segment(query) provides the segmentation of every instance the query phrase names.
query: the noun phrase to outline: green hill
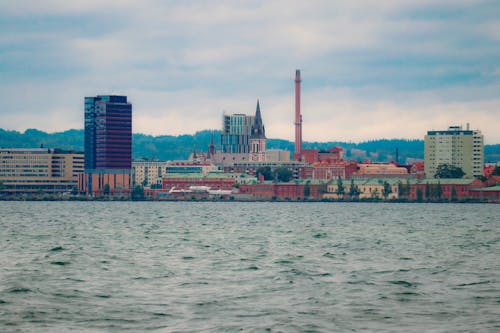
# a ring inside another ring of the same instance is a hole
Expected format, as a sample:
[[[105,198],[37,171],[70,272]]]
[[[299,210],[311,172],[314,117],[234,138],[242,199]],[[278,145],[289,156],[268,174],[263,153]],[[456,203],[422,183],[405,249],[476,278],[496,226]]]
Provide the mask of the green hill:
[[[304,142],[303,147],[307,149],[315,149],[326,150],[334,146],[339,146],[345,149],[346,159],[361,161],[368,159],[378,162],[387,162],[396,160],[396,147],[399,151],[399,161],[404,162],[408,159],[423,159],[424,144],[422,140],[386,139],[381,139],[357,143],[349,142]],[[212,130],[203,130],[191,135],[184,135],[174,136],[168,135],[154,136],[142,134],[133,134],[133,158],[154,158],[162,160],[186,159],[193,150],[200,151],[206,151],[210,141]],[[73,129],[56,133],[48,133],[34,129],[29,129],[22,133],[0,129],[0,148],[30,148],[37,147],[58,148],[70,150],[83,151],[83,145],[84,131]],[[293,152],[294,146],[293,142],[280,139],[268,139],[267,144],[268,149],[286,149]],[[492,162],[500,161],[500,144],[485,146],[485,160]],[[214,141],[217,147],[220,140],[221,131],[214,131]]]

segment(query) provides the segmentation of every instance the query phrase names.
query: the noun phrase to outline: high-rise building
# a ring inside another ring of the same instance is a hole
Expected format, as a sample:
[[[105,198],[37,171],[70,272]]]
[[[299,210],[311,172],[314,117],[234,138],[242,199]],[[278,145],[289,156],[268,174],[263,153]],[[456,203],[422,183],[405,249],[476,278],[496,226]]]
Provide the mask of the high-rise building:
[[[223,127],[221,137],[221,152],[234,154],[265,153],[265,130],[261,114],[259,100],[257,104],[255,116],[251,116],[244,114],[223,115]]]
[[[131,169],[132,151],[132,105],[127,102],[127,96],[104,95],[95,97],[85,97],[85,170],[102,169]]]
[[[425,158],[425,174],[427,178],[433,178],[439,165],[445,164],[461,168],[465,174],[466,179],[483,175],[484,155],[484,149],[483,136],[479,130],[470,130],[468,125],[464,131],[461,126],[451,126],[448,130],[428,131],[425,137],[424,160]]]
[[[222,153],[250,153],[250,148],[249,141],[252,130],[252,126],[254,123],[254,116],[250,116],[243,114],[233,114],[231,115],[223,115],[223,128],[221,136],[221,147]]]
[[[82,192],[91,193],[111,193],[129,191],[131,184],[132,150],[132,106],[127,100],[127,96],[105,95],[100,95],[95,97],[85,97],[85,173],[79,181],[79,187]]]

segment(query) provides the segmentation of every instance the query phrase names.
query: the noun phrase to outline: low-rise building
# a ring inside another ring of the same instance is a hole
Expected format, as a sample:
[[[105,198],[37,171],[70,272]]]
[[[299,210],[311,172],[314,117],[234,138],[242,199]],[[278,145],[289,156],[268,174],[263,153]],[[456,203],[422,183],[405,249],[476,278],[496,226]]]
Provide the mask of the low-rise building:
[[[269,181],[264,181],[241,185],[239,187],[239,196],[245,199],[268,200],[276,199],[281,200],[293,200],[310,199],[321,200],[327,183],[319,180],[292,180],[294,181],[277,183]]]
[[[404,167],[399,166],[393,163],[358,163],[358,170],[351,176],[359,179],[374,178],[402,178],[409,177],[408,170]]]
[[[339,177],[344,178],[342,179],[349,178],[357,169],[357,163],[353,161],[336,160],[332,161],[328,160],[322,160],[322,161],[313,163],[309,168],[312,170],[304,170],[306,175],[310,175],[310,178],[314,179],[318,179],[327,180],[336,179]],[[308,176],[303,178],[309,178]]]
[[[77,185],[78,176],[83,172],[84,164],[84,157],[83,153],[68,151],[57,149],[35,148],[10,148],[8,149],[0,149],[0,181],[3,185],[2,193],[35,193],[39,192],[52,193],[60,193],[72,191]]]
[[[399,178],[372,178],[368,179],[344,180],[342,182],[343,191],[339,191],[339,184],[338,180],[332,180],[327,187],[327,191],[324,196],[325,199],[341,199],[345,198],[368,199],[370,198],[375,199],[398,199],[400,196],[400,189],[405,186],[407,186],[408,180]],[[354,186],[355,190],[351,191],[351,187]]]
[[[270,149],[265,152],[266,156],[266,157],[265,161],[270,162],[289,162],[290,160],[290,151],[286,150],[278,149]]]
[[[165,172],[168,162],[164,161],[151,161],[139,160],[132,162],[132,181],[134,185],[137,185],[149,187],[155,187],[157,184],[161,189],[161,180]]]
[[[499,184],[487,187],[485,187],[471,188],[469,192],[471,197],[482,201],[494,202],[495,203],[500,203],[500,184]]]
[[[409,198],[411,200],[439,200],[443,199],[456,200],[465,199],[470,197],[470,190],[473,188],[477,188],[484,187],[484,183],[477,179],[469,179],[465,178],[453,179],[437,179],[434,178],[430,179],[422,179],[412,185]]]
[[[163,177],[162,182],[162,189],[167,190],[177,189],[178,190],[189,190],[190,187],[197,186],[202,186],[207,187],[212,190],[232,190],[236,182],[236,178],[223,173],[210,173],[206,174],[199,173],[195,174],[168,174]]]

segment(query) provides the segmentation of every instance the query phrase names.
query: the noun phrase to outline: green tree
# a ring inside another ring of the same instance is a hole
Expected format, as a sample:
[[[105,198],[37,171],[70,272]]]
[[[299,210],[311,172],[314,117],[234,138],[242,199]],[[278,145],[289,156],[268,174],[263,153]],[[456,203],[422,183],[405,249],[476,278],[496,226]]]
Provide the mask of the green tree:
[[[354,179],[351,179],[350,187],[349,190],[349,194],[351,198],[351,199],[356,198],[358,198],[360,194],[359,188],[354,183]]]
[[[304,188],[304,198],[308,198],[310,195],[310,189],[311,191],[310,185],[310,181],[308,180],[305,185]]]
[[[455,186],[453,186],[451,192],[451,201],[453,202],[457,201],[457,191]]]
[[[276,178],[277,181],[284,182],[288,182],[291,180],[292,176],[292,171],[289,169],[285,167],[280,167],[276,169],[275,168],[274,174]]]
[[[430,199],[431,195],[431,187],[429,183],[427,182],[425,186],[425,197],[428,201]]]
[[[337,189],[336,193],[339,197],[343,197],[344,193],[345,193],[345,189],[343,185],[342,178],[339,176],[337,180]]]
[[[382,194],[385,200],[387,200],[387,197],[392,193],[392,189],[390,185],[387,181],[384,181],[383,186]]]
[[[439,199],[441,199],[443,192],[442,186],[440,182],[439,181],[437,185],[436,183],[436,197]]]
[[[463,170],[461,168],[446,164],[439,164],[437,168],[435,176],[435,178],[462,178],[465,174]]]
[[[131,199],[135,201],[138,200],[143,200],[145,199],[144,190],[142,186],[136,185],[133,189],[131,193]]]
[[[416,193],[417,197],[417,201],[420,202],[424,201],[423,200],[423,193],[421,189],[419,188],[418,187]]]
[[[260,167],[256,170],[257,178],[259,175],[263,175],[265,181],[266,180],[273,180],[273,174],[271,168],[268,166],[263,166],[265,167]]]
[[[4,184],[2,183],[4,182],[0,182],[0,190],[4,190],[6,188]]]
[[[404,195],[407,197],[409,197],[411,192],[411,187],[409,179],[407,179],[406,182],[405,191]]]
[[[109,195],[110,193],[110,185],[108,184],[104,184],[103,189],[103,194],[105,195]]]
[[[500,176],[500,166],[497,165],[492,172],[491,175],[498,176]]]

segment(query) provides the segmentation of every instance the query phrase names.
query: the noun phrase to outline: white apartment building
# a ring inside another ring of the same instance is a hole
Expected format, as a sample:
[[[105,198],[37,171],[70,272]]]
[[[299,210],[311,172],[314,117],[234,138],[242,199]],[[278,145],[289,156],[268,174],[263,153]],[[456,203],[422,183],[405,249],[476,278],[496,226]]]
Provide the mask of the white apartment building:
[[[479,130],[471,130],[468,123],[467,127],[464,131],[461,126],[450,126],[448,130],[428,131],[425,137],[424,160],[425,158],[425,177],[432,178],[435,176],[438,166],[442,164],[446,164],[461,168],[465,174],[464,178],[473,178],[483,175],[484,157],[484,140],[483,136]]]

